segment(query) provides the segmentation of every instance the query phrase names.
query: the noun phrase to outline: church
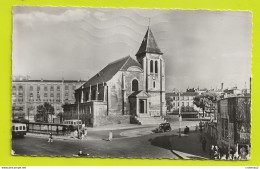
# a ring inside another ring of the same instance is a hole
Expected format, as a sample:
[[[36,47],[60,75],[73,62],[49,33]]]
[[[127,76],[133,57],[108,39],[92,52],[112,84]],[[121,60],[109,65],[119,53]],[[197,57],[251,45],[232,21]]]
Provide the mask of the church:
[[[64,112],[64,120],[71,119],[80,119],[87,126],[94,127],[115,124],[127,124],[131,123],[140,124],[152,124],[164,122],[163,118],[166,114],[165,87],[165,65],[162,52],[158,46],[150,28],[148,28],[139,49],[136,54],[136,58],[129,56],[124,57],[110,63],[100,71],[81,86],[75,90],[75,104],[67,104],[63,106]]]

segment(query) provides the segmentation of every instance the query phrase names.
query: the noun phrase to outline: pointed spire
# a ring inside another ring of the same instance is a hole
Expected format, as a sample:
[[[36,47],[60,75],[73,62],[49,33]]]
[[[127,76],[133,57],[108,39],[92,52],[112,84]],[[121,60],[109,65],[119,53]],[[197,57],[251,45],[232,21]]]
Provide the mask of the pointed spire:
[[[146,53],[152,53],[159,54],[163,54],[159,48],[156,42],[152,32],[151,31],[151,30],[148,25],[148,27],[147,31],[144,37],[140,47],[136,55],[137,57],[141,56]]]

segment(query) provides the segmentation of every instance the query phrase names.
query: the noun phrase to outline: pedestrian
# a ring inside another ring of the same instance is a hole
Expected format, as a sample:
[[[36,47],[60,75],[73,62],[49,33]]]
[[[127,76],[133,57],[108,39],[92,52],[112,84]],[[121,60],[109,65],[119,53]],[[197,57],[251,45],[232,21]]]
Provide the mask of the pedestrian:
[[[245,147],[241,147],[240,149],[240,153],[238,159],[241,160],[247,160],[247,155],[248,155],[247,151]]]
[[[188,134],[189,132],[189,127],[187,125],[184,130],[184,134]]]
[[[191,129],[187,126],[186,125],[187,130],[187,134],[189,134],[190,130]]]
[[[84,138],[84,130],[81,130],[81,140],[85,139]]]
[[[76,129],[74,132],[74,138],[78,138],[78,131]]]
[[[63,126],[62,129],[63,136],[65,136],[66,128],[67,127]]]
[[[78,139],[81,139],[82,133],[82,131],[80,130],[78,130]]]
[[[206,150],[206,146],[207,142],[205,138],[206,137],[203,137],[202,142],[202,148],[205,153]]]
[[[217,150],[215,149],[214,148],[213,159],[217,160],[218,158],[219,160],[219,154]]]
[[[229,158],[229,155],[230,151],[228,147],[226,147],[225,150],[226,160],[230,159]]]
[[[202,121],[200,120],[199,124],[200,132],[202,132]]]
[[[214,149],[215,151],[214,146],[215,145],[211,145],[210,150],[209,148],[209,153],[210,159],[213,159],[214,155]]]
[[[59,134],[59,130],[57,125],[56,131],[57,135]]]
[[[231,147],[230,152],[231,160],[235,160],[234,159],[235,150],[234,147]]]
[[[112,130],[111,132],[110,130],[109,135],[108,141],[112,141],[113,135]]]
[[[85,155],[82,150],[79,150],[78,155],[80,157],[85,156]]]
[[[51,132],[49,135],[48,143],[49,142],[53,142],[53,137]]]
[[[87,154],[83,153],[82,149],[81,151],[80,149],[77,155],[80,157],[86,156],[84,157],[89,156],[88,152]]]
[[[86,127],[84,133],[86,139],[87,137],[88,131]]]

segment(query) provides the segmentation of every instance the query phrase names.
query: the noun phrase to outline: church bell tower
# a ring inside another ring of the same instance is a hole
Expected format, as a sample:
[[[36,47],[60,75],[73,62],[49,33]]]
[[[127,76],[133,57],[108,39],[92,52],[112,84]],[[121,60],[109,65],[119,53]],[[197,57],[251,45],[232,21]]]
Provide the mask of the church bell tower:
[[[144,72],[144,82],[143,87],[146,92],[151,96],[149,100],[149,107],[150,115],[153,116],[163,116],[166,114],[165,97],[165,65],[163,57],[162,58],[163,54],[159,48],[156,42],[153,34],[150,28],[148,27],[147,31],[144,37],[140,47],[137,53],[136,52],[136,57],[137,61],[141,64]]]

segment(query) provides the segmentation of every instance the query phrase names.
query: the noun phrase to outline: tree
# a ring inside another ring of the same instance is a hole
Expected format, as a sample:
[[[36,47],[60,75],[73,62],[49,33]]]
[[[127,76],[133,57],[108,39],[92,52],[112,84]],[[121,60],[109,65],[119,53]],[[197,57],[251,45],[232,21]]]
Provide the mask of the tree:
[[[54,115],[54,107],[49,103],[46,102],[42,105],[37,106],[37,112],[35,117],[35,121],[38,122],[43,122],[48,123],[48,121],[49,123],[48,118],[49,113],[50,115]]]
[[[170,111],[173,107],[173,102],[172,104],[173,99],[170,97],[166,97],[166,102],[167,110]]]
[[[193,101],[193,104],[202,109],[203,113],[203,117],[205,117],[205,112],[206,108],[212,108],[213,104],[215,104],[219,98],[220,96],[215,93],[213,93],[205,92],[200,95],[195,97]]]

